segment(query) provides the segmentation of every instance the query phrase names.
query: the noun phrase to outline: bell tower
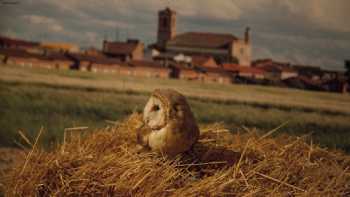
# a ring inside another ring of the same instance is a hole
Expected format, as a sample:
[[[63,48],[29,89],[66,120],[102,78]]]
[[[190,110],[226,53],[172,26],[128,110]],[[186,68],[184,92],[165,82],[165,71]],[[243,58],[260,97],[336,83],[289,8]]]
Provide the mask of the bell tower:
[[[250,41],[250,29],[251,31],[250,27],[247,27],[245,31],[245,38],[244,38],[246,43],[249,43]]]
[[[158,16],[158,29],[157,44],[160,49],[164,50],[167,42],[176,36],[176,12],[167,7],[165,10],[163,10],[159,11]]]

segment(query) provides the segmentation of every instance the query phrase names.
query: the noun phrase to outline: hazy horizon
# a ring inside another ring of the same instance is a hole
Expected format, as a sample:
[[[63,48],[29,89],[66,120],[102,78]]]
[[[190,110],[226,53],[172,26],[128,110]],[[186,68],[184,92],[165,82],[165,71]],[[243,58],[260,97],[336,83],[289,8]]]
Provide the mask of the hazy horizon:
[[[350,43],[350,24],[347,20],[347,10],[350,6],[350,1],[340,0],[333,2],[325,0],[311,0],[307,1],[295,0],[222,0],[213,1],[205,0],[193,0],[189,1],[181,0],[172,1],[168,0],[146,0],[142,1],[132,0],[125,1],[111,0],[100,1],[86,0],[54,0],[50,1],[44,0],[13,0],[16,4],[2,4],[5,2],[0,0],[0,34],[18,38],[40,41],[52,41],[73,42],[82,47],[94,46],[101,48],[103,38],[124,40],[128,37],[137,38],[148,44],[152,43],[156,40],[157,24],[157,12],[167,6],[177,11],[177,32],[197,31],[225,33],[231,33],[238,37],[242,37],[245,29],[248,25],[252,29],[253,51],[253,58],[271,58],[281,61],[286,61],[297,64],[308,64],[330,69],[342,69],[344,65],[344,60],[349,59]]]

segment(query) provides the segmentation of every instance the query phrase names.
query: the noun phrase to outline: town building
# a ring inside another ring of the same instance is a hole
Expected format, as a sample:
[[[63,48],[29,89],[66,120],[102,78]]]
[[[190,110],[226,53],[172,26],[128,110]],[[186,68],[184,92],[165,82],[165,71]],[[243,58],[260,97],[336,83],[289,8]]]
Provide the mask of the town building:
[[[202,73],[197,70],[189,65],[185,63],[179,63],[173,62],[169,65],[172,69],[171,78],[172,78],[191,81],[196,80],[200,80]]]
[[[118,42],[120,41],[110,42],[105,40],[103,43],[103,50],[102,48],[103,53],[110,57],[117,58],[124,62],[130,61],[133,60],[142,60],[144,56],[144,44],[137,40],[134,40],[130,39],[125,42]]]
[[[284,62],[280,62],[274,61],[270,59],[265,59],[261,60],[257,60],[253,62],[253,67],[258,68],[262,70],[264,70],[266,80],[267,79],[273,81],[285,80],[285,79],[297,77],[299,75],[297,71],[288,63]]]
[[[265,77],[266,72],[264,70],[254,67],[250,67],[242,66],[235,64],[223,64],[222,67],[227,71],[231,72],[235,77],[237,76],[246,78],[257,79],[264,79]]]
[[[63,69],[65,70],[70,69],[73,64],[73,61],[72,61],[63,54],[59,53],[51,53],[46,55],[34,54],[28,52],[28,51],[20,49],[10,49],[6,48],[8,49],[0,49],[0,53],[2,57],[2,62],[5,64],[13,65],[17,65],[25,67],[37,67],[51,69]]]
[[[132,68],[132,72],[131,74],[132,76],[141,77],[163,78],[170,78],[171,76],[171,72],[172,72],[171,68],[162,66],[162,65],[157,62],[151,61],[137,60],[133,60],[135,61],[131,61],[127,64]]]
[[[37,42],[28,41],[24,40],[11,38],[2,36],[0,36],[0,48],[4,48],[19,49],[28,49],[35,48],[39,47],[39,43]]]
[[[315,81],[320,80],[323,76],[323,72],[321,68],[316,66],[306,65],[293,65],[293,68],[297,71],[299,76],[303,76]]]
[[[240,39],[231,34],[214,33],[204,32],[190,32],[179,34],[176,33],[176,12],[167,7],[165,10],[161,10],[158,15],[158,30],[157,43],[151,46],[165,53],[180,53],[188,55],[212,56],[219,63],[237,63],[244,66],[250,66],[252,53],[251,47],[250,30],[248,27],[246,30],[244,39]]]
[[[109,58],[102,56],[96,56],[78,53],[69,53],[68,56],[72,59],[74,63],[72,67],[74,69],[82,71],[95,72],[102,72],[106,73],[108,72],[112,73],[116,73],[118,68],[122,62],[120,60],[113,58]]]
[[[59,52],[52,52],[47,54],[43,57],[51,64],[54,65],[54,68],[64,70],[68,70],[72,67],[74,62],[68,57],[64,54]],[[42,57],[41,55],[40,57]]]
[[[76,53],[80,51],[80,50],[79,46],[75,45],[75,44],[59,42],[41,42],[40,44],[40,48],[44,49],[44,50],[48,51],[63,52],[61,53],[67,52]]]
[[[102,51],[93,47],[91,47],[83,51],[83,54],[90,56],[96,56],[103,57],[105,56]]]
[[[233,81],[233,76],[227,71],[219,67],[201,67],[201,70],[204,71],[202,75],[201,76],[201,80],[205,82],[213,82],[223,84],[231,84]]]
[[[217,63],[216,62],[213,57],[209,56],[191,56],[191,62],[192,66],[199,66],[209,68],[217,68],[219,67]]]

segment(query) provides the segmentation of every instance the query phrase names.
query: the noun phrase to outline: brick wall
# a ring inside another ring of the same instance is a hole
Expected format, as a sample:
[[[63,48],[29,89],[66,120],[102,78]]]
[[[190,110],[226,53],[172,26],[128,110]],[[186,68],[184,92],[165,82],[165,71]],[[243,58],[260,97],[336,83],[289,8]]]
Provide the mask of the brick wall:
[[[219,73],[211,72],[207,72],[209,73],[204,74],[202,78],[204,80],[202,81],[209,82],[214,82],[222,84],[231,84],[231,78],[230,76]]]
[[[143,67],[139,66],[137,67],[133,67],[134,71],[133,75],[135,76],[146,77],[165,78],[169,78],[171,70],[166,68],[147,67]]]
[[[197,72],[193,70],[187,69],[180,69],[179,78],[182,79],[191,80],[195,80],[200,78],[200,74]]]

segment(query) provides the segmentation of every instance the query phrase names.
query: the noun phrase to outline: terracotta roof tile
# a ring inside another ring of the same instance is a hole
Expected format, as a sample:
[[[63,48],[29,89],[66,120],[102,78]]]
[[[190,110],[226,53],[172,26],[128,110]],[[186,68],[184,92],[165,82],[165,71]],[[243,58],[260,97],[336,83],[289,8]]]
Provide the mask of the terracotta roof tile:
[[[219,67],[217,68],[212,68],[204,67],[200,67],[207,73],[216,73],[218,74],[230,76],[230,74],[231,73],[227,72],[228,71],[224,69]]]
[[[189,32],[187,33],[181,34],[177,36],[168,42],[168,46],[185,47],[206,48],[224,49],[228,48],[231,43],[236,40],[238,40],[237,37],[236,37],[231,34],[206,33],[202,32]]]
[[[127,63],[131,66],[138,67],[147,67],[162,68],[167,69],[166,67],[162,66],[159,62],[153,61],[137,60],[133,60],[135,61],[131,61]]]
[[[2,36],[0,36],[0,45],[14,45],[28,47],[35,47],[39,46],[39,43],[35,42],[27,41],[18,39],[10,38]]]
[[[255,74],[261,74],[261,75],[265,74],[265,71],[262,69],[260,69],[255,67],[241,66],[237,64],[223,64],[223,68],[226,70],[234,72],[244,73]]]
[[[241,66],[237,64],[222,64],[222,67],[226,70],[232,71],[236,71],[238,68],[239,67]]]
[[[13,49],[7,48],[5,49],[0,49],[0,54],[2,54],[6,56],[14,57],[29,58],[39,58],[42,56],[38,54],[32,54],[27,52],[27,51],[19,49]]]
[[[192,64],[198,66],[213,67],[215,67],[213,68],[218,67],[218,66],[215,61],[212,57],[204,56],[191,56],[192,60]],[[210,63],[212,64],[209,64]]]
[[[46,57],[51,60],[56,60],[67,61],[71,61],[66,55],[62,53],[52,52],[48,54],[47,53]]]
[[[105,41],[104,43],[104,47],[103,52],[110,54],[121,55],[129,55],[137,48],[138,44],[138,43],[119,42],[109,42]]]
[[[33,58],[41,60],[52,61],[56,60],[65,61],[70,61],[70,59],[63,54],[61,53],[55,53],[51,52],[51,53],[44,55],[45,54],[40,54],[30,53],[24,50],[16,49],[0,49],[0,54],[11,57],[28,58]]]
[[[70,53],[67,55],[76,61],[86,61],[94,63],[103,64],[122,64],[119,59],[112,58],[108,58],[103,56],[96,56],[83,54],[77,53]]]

